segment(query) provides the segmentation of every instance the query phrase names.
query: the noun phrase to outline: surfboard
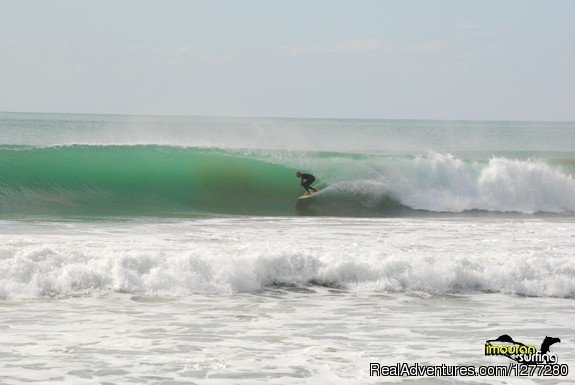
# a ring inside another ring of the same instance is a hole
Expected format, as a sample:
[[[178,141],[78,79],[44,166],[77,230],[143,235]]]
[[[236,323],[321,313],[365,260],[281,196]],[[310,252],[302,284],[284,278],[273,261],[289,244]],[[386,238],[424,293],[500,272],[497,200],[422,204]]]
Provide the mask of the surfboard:
[[[298,200],[303,200],[308,199],[314,196],[317,192],[313,192],[310,194],[305,194],[299,197],[298,196]]]

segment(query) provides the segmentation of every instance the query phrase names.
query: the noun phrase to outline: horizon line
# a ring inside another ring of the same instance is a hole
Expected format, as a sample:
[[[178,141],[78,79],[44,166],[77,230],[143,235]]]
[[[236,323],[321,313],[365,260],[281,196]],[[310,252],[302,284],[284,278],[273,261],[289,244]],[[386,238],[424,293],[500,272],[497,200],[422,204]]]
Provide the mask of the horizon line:
[[[144,117],[186,118],[209,118],[232,119],[274,119],[297,120],[328,120],[373,121],[430,121],[443,122],[447,121],[454,122],[515,122],[538,123],[575,123],[575,120],[555,120],[539,119],[535,120],[517,119],[482,119],[460,118],[382,118],[366,117],[362,118],[356,117],[321,117],[317,116],[311,117],[283,116],[243,115],[227,115],[179,114],[138,113],[112,113],[90,112],[57,112],[35,111],[0,111],[0,114],[24,114],[47,115],[88,115],[111,116]]]

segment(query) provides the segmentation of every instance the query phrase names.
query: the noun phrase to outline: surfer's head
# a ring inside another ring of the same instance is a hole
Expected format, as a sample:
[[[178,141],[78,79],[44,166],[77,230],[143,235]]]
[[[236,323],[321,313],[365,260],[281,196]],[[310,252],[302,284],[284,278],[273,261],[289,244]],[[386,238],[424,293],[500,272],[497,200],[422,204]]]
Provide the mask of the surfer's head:
[[[301,172],[299,171],[297,171],[296,174],[297,177],[301,177]]]

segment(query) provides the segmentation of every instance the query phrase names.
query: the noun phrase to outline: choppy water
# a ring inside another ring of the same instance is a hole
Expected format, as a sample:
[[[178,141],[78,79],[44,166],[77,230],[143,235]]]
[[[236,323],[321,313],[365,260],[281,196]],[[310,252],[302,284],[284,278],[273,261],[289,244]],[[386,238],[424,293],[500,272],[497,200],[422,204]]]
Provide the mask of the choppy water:
[[[482,356],[485,340],[508,333],[518,340],[538,345],[546,334],[561,336],[562,343],[553,347],[561,362],[573,363],[575,358],[570,346],[575,338],[571,321],[574,316],[572,301],[546,298],[521,298],[498,294],[435,296],[360,293],[315,287],[304,289],[278,287],[258,293],[207,295],[180,298],[144,297],[125,294],[111,294],[99,297],[1,303],[2,319],[2,344],[0,348],[1,382],[5,384],[46,383],[94,384],[100,383],[207,384],[357,384],[390,382],[381,378],[369,377],[369,363],[374,362],[392,365],[398,362],[429,364],[506,365],[508,359]],[[419,383],[515,383],[518,379],[495,378],[421,379]],[[566,383],[574,381],[570,378],[525,379],[527,383]]]

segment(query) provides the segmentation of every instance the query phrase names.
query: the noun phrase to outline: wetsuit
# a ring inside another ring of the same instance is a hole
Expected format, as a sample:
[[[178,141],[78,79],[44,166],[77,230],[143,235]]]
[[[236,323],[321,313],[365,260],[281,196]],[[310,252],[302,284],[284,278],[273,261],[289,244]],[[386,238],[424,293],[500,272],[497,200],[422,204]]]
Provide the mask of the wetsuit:
[[[301,180],[301,186],[309,193],[310,188],[314,192],[318,191],[314,188],[310,185],[315,182],[315,178],[313,175],[309,174],[302,173],[300,176]]]

